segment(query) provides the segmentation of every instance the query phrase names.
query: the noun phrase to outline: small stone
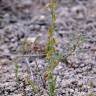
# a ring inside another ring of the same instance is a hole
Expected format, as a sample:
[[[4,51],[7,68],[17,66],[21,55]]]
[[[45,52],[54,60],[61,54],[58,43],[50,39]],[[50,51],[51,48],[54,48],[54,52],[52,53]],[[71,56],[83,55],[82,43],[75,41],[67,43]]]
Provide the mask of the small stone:
[[[63,87],[65,87],[71,83],[71,81],[69,80],[62,80],[61,85]]]
[[[46,17],[43,15],[41,15],[39,19],[42,20],[46,20]]]

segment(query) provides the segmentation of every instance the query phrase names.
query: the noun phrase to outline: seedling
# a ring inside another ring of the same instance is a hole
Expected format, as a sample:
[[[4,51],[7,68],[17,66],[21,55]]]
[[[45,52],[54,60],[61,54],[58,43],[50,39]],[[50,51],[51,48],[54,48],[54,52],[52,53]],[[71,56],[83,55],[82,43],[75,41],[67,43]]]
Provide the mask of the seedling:
[[[49,6],[51,13],[52,21],[48,31],[48,38],[46,50],[46,58],[48,62],[49,65],[48,66],[44,75],[44,78],[47,82],[48,80],[48,92],[49,96],[56,96],[56,91],[55,93],[56,89],[55,91],[56,87],[56,79],[53,74],[54,67],[55,68],[58,64],[58,59],[57,59],[54,57],[56,53],[55,44],[56,46],[56,41],[54,37],[54,28],[56,20],[55,10],[56,8],[56,1],[54,0],[50,0],[50,5]]]
[[[51,17],[52,21],[51,19],[51,25],[49,27],[48,34],[48,38],[47,43],[45,47],[45,51],[44,54],[45,52],[44,56],[46,56],[46,60],[48,64],[48,65],[44,73],[44,76],[40,75],[39,76],[42,81],[43,88],[47,89],[48,91],[48,95],[51,96],[56,96],[56,78],[53,73],[54,69],[58,66],[59,62],[59,61],[69,65],[70,63],[68,61],[68,57],[71,56],[76,50],[78,46],[79,48],[80,43],[78,42],[82,39],[79,38],[77,41],[70,50],[70,51],[67,55],[63,57],[63,55],[56,50],[56,43],[57,45],[56,38],[54,36],[55,27],[56,17],[56,12],[55,14],[56,8],[56,0],[50,0],[49,5],[48,3],[49,10],[50,8]],[[38,85],[34,83],[35,81],[31,79],[32,74],[31,70],[30,65],[27,58],[29,56],[27,54],[27,57],[25,55],[26,60],[25,58],[26,62],[29,76],[27,79],[28,84],[30,84],[32,88],[32,90],[35,96],[36,92],[40,92],[37,90],[40,90],[39,85]],[[23,45],[21,49],[22,52],[25,53],[28,51],[30,52],[31,49],[32,51],[32,48],[30,44],[30,40],[33,41],[34,41],[35,46],[38,41],[39,37],[38,35],[38,37],[29,39],[29,41],[26,39],[24,40],[22,45]],[[18,78],[18,64],[16,64],[16,78]],[[37,61],[36,63],[37,67],[37,71],[39,69],[38,66]],[[47,85],[48,83],[48,87]],[[35,48],[36,50],[36,47]]]

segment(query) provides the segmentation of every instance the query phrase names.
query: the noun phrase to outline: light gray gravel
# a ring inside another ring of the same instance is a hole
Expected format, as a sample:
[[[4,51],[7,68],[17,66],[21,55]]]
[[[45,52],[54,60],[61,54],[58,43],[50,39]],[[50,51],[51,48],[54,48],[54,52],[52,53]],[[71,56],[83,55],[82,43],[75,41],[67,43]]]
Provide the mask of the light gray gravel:
[[[14,0],[14,7],[9,5],[13,2],[7,3],[12,0],[8,0],[5,2],[6,0],[3,0],[3,3],[0,3],[0,18],[0,31],[0,96],[23,96],[26,92],[26,96],[44,96],[48,96],[47,91],[47,90],[42,87],[42,81],[40,76],[42,76],[47,65],[48,65],[45,59],[46,58],[37,58],[38,68],[39,66],[38,72],[37,70],[37,66],[35,60],[36,59],[28,58],[29,62],[33,75],[31,79],[34,79],[35,83],[40,86],[42,90],[37,93],[34,95],[32,89],[31,91],[31,86],[26,83],[24,87],[24,78],[26,78],[27,74],[27,68],[25,58],[22,59],[17,62],[19,66],[19,72],[18,74],[20,79],[19,81],[19,85],[17,85],[15,74],[16,72],[14,63],[12,61],[12,56],[7,56],[11,54],[15,55],[20,53],[17,50],[21,45],[20,41],[25,38],[28,37],[33,37],[40,33],[43,35],[43,41],[45,41],[47,33],[48,28],[50,24],[51,19],[49,10],[43,9],[44,6],[43,3],[48,1],[44,0],[40,0],[40,4],[39,5],[38,1],[32,0]],[[91,96],[91,95],[88,94],[94,94],[92,96],[96,96],[96,42],[96,0],[60,0],[58,4],[60,4],[59,5],[56,11],[57,15],[56,26],[58,29],[54,36],[61,42],[58,45],[58,50],[59,50],[65,55],[74,42],[80,33],[84,37],[85,41],[82,43],[80,47],[82,49],[76,51],[76,53],[68,58],[70,62],[72,62],[74,66],[74,68],[70,68],[65,64],[61,62],[60,63],[55,69],[54,71],[54,75],[57,76],[56,86],[57,96]],[[6,7],[5,5],[6,3],[10,4]],[[7,9],[5,7],[9,8],[9,10],[5,10]],[[12,8],[10,11],[10,7]]]

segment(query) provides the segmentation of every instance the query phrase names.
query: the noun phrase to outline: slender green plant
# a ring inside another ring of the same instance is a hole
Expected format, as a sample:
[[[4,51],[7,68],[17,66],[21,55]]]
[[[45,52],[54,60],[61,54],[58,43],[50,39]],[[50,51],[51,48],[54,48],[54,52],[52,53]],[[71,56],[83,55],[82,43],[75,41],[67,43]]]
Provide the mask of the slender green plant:
[[[17,63],[15,66],[15,69],[16,81],[18,81],[19,77],[18,78],[19,66]]]
[[[49,96],[56,96],[56,89],[55,91],[56,87],[56,77],[54,77],[53,72],[54,68],[57,66],[58,62],[58,61],[55,57],[56,50],[55,45],[56,45],[56,41],[54,37],[54,30],[56,19],[55,8],[56,10],[56,0],[50,0],[49,8],[50,8],[52,20],[51,24],[48,31],[48,38],[46,52],[46,57],[48,62],[48,66],[44,75],[46,79],[48,82],[48,92]]]
[[[55,27],[56,17],[56,9],[57,3],[56,5],[56,0],[50,0],[49,5],[50,10],[51,14],[51,25],[49,27],[48,34],[48,38],[46,47],[45,52],[46,50],[46,59],[48,63],[48,65],[44,74],[44,77],[44,78],[42,78],[43,76],[39,75],[39,76],[42,81],[43,88],[46,88],[47,86],[46,87],[46,82],[48,82],[48,94],[50,96],[56,96],[56,78],[53,73],[53,72],[55,68],[59,63],[60,60],[64,62],[65,64],[69,64],[68,60],[66,59],[73,54],[79,45],[79,40],[77,40],[77,43],[73,45],[73,49],[72,47],[70,51],[63,59],[62,53],[61,55],[58,51],[57,53],[56,46],[56,40],[54,36]],[[34,95],[37,93],[40,88],[39,87],[36,83],[35,85],[35,82],[31,80],[31,70],[29,64],[30,66],[29,62],[26,62],[28,70],[28,74],[30,75],[27,79],[28,84],[31,85],[33,93],[34,93]],[[22,52],[23,50],[23,54],[24,52],[25,54],[28,49],[30,52],[30,44],[26,42],[27,40],[25,39],[22,45],[23,45],[21,49]],[[16,78],[18,78],[18,68],[19,68],[18,64],[16,64]],[[36,42],[38,38],[36,38],[35,42]],[[37,65],[37,69],[38,69],[38,65],[36,64]],[[28,61],[27,59],[24,60]],[[43,79],[45,80],[44,82]]]
[[[16,81],[18,84],[19,78],[19,74],[18,76],[19,71],[19,67],[18,60],[21,58],[15,57],[17,58],[13,59],[13,61],[15,65],[15,73]]]

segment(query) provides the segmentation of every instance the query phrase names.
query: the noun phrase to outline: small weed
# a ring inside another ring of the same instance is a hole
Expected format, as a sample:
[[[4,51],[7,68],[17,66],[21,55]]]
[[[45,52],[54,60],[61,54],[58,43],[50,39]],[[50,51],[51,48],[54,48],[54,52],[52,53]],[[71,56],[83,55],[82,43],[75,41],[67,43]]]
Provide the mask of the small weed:
[[[54,29],[56,18],[55,12],[56,6],[56,1],[54,0],[50,0],[50,5],[49,6],[51,13],[52,21],[48,31],[48,38],[46,50],[46,58],[48,62],[49,65],[48,66],[44,75],[45,80],[49,81],[48,82],[48,92],[49,96],[56,96],[56,91],[55,93],[56,89],[55,91],[56,87],[56,79],[53,74],[54,67],[55,68],[58,64],[58,60],[55,55],[57,53],[55,48],[56,42],[55,38],[54,37]]]
[[[27,77],[27,81],[29,85],[30,85],[32,89],[32,93],[35,95],[39,90],[39,88],[33,81],[28,78]]]
[[[49,27],[48,34],[48,38],[46,46],[43,48],[45,49],[44,54],[45,52],[44,57],[46,54],[46,59],[48,63],[48,65],[44,73],[44,76],[38,74],[38,75],[40,79],[41,81],[42,79],[42,86],[43,88],[48,90],[48,95],[51,96],[56,96],[56,78],[53,73],[54,70],[59,63],[60,62],[58,61],[63,62],[67,65],[71,65],[70,64],[68,61],[68,57],[70,57],[76,50],[80,45],[83,42],[80,42],[84,40],[81,37],[81,36],[78,38],[76,43],[72,46],[66,56],[65,54],[64,56],[56,50],[56,44],[57,46],[56,38],[54,36],[55,27],[56,17],[56,12],[55,14],[57,3],[56,5],[56,0],[50,0],[49,5],[48,3],[49,10],[50,8],[51,17],[52,21],[51,19],[51,25]],[[30,86],[31,84],[32,90],[32,91],[34,94],[35,95],[38,91],[39,93],[40,88],[39,85],[35,84],[35,83],[34,79],[33,81],[31,77],[32,75],[32,71],[28,60],[26,56],[25,57],[27,68],[27,72],[29,76],[28,75],[27,82]],[[32,48],[30,45],[30,42],[27,42],[27,39],[24,40],[22,45],[23,45],[21,49],[20,49],[23,53],[27,53],[27,51],[31,52],[29,51],[33,49]],[[18,64],[16,64],[16,78],[18,78]],[[36,63],[37,70],[36,73],[39,69],[37,62]],[[37,41],[39,37],[38,37],[33,40],[35,40],[34,43],[36,43],[36,41]],[[93,95],[88,95],[91,96],[95,96]],[[35,49],[37,48],[35,45]],[[48,88],[47,86],[48,83]]]
[[[20,58],[16,57],[17,58],[13,59],[13,61],[15,65],[15,75],[17,83],[18,83],[19,79],[19,74],[18,76],[19,71],[19,67],[18,60],[20,60]]]

